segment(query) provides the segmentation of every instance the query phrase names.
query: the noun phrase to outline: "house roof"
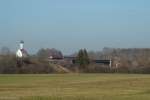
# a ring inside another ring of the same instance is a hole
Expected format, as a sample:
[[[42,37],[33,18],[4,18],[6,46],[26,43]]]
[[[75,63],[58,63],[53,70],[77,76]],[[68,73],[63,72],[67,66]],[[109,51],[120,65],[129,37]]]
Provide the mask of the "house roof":
[[[26,50],[25,49],[21,49],[21,52],[24,54],[28,54]]]

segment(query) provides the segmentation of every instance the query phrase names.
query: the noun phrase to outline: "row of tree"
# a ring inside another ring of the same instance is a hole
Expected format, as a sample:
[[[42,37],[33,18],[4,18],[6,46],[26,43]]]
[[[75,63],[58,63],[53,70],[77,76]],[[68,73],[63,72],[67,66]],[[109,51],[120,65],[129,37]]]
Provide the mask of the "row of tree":
[[[87,50],[86,49],[82,49],[78,51],[79,52],[75,54],[76,58],[76,59],[73,60],[75,64],[73,64],[67,61],[64,61],[58,64],[50,64],[49,60],[48,59],[52,57],[52,58],[61,59],[63,58],[63,55],[61,51],[56,49],[40,49],[35,55],[31,55],[26,58],[22,67],[20,68],[17,67],[15,53],[11,52],[8,47],[5,47],[0,50],[0,73],[55,73],[58,71],[56,70],[57,68],[60,72],[61,69],[65,69],[70,70],[66,72],[91,72],[89,73],[97,72],[95,73],[102,72],[106,73],[110,72],[114,72],[137,73],[150,73],[150,49],[148,48],[143,49],[135,48],[123,49],[117,48],[105,48],[101,51],[96,52],[92,51],[87,52]],[[111,69],[108,65],[92,63],[88,63],[93,59],[102,60],[111,59],[112,61],[112,65]]]
[[[89,57],[93,59],[112,59],[113,63],[112,61],[112,67],[111,71],[123,72],[134,73],[150,73],[150,48],[105,48],[101,51],[97,52],[89,52]]]

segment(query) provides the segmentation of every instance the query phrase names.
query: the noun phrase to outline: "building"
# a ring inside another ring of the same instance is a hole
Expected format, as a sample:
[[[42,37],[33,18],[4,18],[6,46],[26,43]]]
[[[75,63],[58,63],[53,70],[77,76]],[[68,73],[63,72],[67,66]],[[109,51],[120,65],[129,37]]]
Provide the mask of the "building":
[[[27,52],[24,48],[24,41],[20,41],[19,46],[19,48],[16,53],[16,57],[19,58],[23,58],[27,57],[28,53]]]

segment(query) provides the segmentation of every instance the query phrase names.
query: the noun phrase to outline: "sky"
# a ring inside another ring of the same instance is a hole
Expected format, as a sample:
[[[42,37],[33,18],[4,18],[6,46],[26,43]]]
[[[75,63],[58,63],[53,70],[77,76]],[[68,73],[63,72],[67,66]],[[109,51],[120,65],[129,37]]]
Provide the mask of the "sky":
[[[150,48],[150,0],[0,0],[0,47],[6,46],[10,48],[10,49],[14,51],[18,48],[18,44],[20,40],[25,40],[25,46],[26,50],[30,53],[35,53],[41,48],[55,48],[61,50],[65,54],[69,54],[77,51],[82,48],[85,48],[90,51],[98,51],[105,47],[122,48]]]

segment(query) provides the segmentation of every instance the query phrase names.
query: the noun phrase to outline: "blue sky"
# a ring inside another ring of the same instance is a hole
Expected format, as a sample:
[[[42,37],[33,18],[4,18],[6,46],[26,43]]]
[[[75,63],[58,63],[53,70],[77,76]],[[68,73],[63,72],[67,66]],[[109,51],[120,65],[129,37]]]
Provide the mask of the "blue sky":
[[[25,47],[30,53],[34,53],[40,48],[55,48],[60,50],[66,54],[72,53],[76,51],[81,48],[87,48],[88,50],[92,50],[96,51],[100,50],[104,47],[129,48],[133,47],[134,48],[150,48],[150,0],[0,0],[0,47],[5,46],[10,48],[15,51],[17,49],[17,45],[18,41],[23,40],[25,41]]]

